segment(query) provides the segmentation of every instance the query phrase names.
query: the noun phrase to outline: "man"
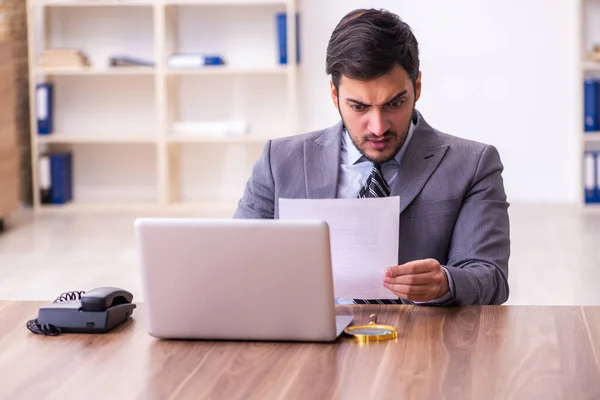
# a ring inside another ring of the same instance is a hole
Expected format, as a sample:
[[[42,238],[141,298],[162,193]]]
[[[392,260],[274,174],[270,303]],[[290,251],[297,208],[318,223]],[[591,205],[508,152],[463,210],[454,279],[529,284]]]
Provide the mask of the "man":
[[[372,10],[354,10],[343,18],[333,32],[327,49],[326,70],[331,76],[331,97],[342,119],[333,127],[297,136],[269,141],[254,168],[233,218],[278,218],[278,198],[342,198],[400,196],[401,207],[398,266],[382,266],[382,284],[399,297],[398,303],[445,305],[503,304],[509,296],[508,265],[510,250],[508,205],[501,175],[503,168],[498,152],[493,146],[458,138],[432,128],[415,108],[421,92],[418,44],[408,25],[391,12]],[[379,299],[353,299],[357,303],[378,303]]]

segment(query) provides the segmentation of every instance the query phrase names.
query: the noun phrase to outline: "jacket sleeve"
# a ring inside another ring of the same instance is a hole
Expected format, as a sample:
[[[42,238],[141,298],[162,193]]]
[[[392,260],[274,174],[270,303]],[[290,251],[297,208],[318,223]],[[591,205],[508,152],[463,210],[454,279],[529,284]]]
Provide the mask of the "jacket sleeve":
[[[508,266],[510,254],[510,229],[507,200],[502,177],[503,166],[496,148],[488,145],[482,153],[470,187],[465,196],[453,233],[447,265],[443,265],[451,275],[453,296],[443,305],[496,305],[504,303],[509,297]]]
[[[274,219],[274,206],[275,186],[270,162],[271,142],[269,139],[265,145],[262,153],[254,165],[251,174],[233,217],[237,219]]]

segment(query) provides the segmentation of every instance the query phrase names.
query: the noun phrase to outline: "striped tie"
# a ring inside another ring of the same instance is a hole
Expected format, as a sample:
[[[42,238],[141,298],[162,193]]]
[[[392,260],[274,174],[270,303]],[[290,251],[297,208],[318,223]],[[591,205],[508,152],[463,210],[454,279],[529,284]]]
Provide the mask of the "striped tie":
[[[387,197],[390,195],[391,191],[383,176],[381,164],[377,163],[373,163],[371,174],[363,186],[359,194],[358,198],[368,198]],[[390,299],[353,299],[355,304],[402,304],[400,300]]]
[[[383,176],[381,164],[377,163],[373,163],[371,174],[363,186],[359,194],[358,198],[363,198],[388,197],[390,194],[390,189],[388,185]]]

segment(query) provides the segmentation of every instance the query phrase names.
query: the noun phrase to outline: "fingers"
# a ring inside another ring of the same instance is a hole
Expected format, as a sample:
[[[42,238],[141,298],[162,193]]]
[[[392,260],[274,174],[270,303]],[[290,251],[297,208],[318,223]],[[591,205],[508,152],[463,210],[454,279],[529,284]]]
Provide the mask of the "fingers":
[[[424,260],[417,260],[406,263],[402,265],[387,268],[385,272],[385,276],[392,278],[398,276],[409,275],[428,273],[440,268],[440,263],[433,259],[426,259]]]
[[[424,273],[408,275],[402,275],[394,277],[384,277],[384,283],[390,284],[409,285],[423,285],[434,284],[438,285],[441,283],[442,279],[441,273],[437,271]]]
[[[427,285],[421,285],[417,286],[413,285],[391,284],[384,284],[385,287],[401,297],[406,296],[421,296],[429,294],[433,290]]]
[[[423,285],[419,286],[409,285],[392,285],[384,284],[385,287],[391,291],[400,298],[410,301],[425,302],[429,301],[435,298],[436,291],[434,287],[430,285]]]
[[[445,278],[445,274],[439,263],[433,259],[427,259],[413,261],[386,269],[383,281],[384,286],[400,298],[411,301],[422,302],[426,302],[436,298],[442,289],[446,287],[444,284]]]

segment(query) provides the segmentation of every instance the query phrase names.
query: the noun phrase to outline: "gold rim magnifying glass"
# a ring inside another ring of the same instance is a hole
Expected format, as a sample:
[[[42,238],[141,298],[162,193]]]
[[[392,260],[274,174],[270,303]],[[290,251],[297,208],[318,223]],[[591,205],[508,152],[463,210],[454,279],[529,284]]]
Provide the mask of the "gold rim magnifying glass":
[[[347,334],[352,336],[360,342],[364,342],[388,340],[396,339],[398,335],[397,329],[394,326],[377,324],[377,314],[371,314],[369,318],[370,322],[365,325],[356,325],[345,328],[344,332]]]

